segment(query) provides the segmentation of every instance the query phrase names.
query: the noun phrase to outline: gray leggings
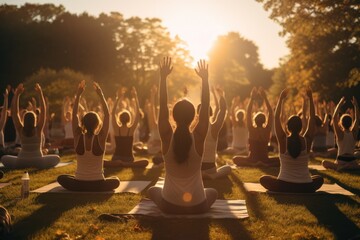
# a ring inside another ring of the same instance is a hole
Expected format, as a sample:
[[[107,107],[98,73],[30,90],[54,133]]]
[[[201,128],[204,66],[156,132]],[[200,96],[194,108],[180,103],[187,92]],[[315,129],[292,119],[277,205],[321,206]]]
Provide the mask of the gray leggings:
[[[28,168],[32,167],[36,168],[41,169],[51,168],[57,165],[60,161],[60,157],[57,155],[45,155],[41,157],[25,158],[20,158],[17,156],[6,155],[1,158],[1,161],[6,168],[17,169]]]
[[[321,176],[317,175],[312,176],[312,182],[308,183],[293,183],[280,180],[273,176],[265,175],[260,178],[260,184],[265,188],[270,191],[277,192],[298,193],[312,193],[319,189],[323,184],[324,182],[323,178]]]
[[[208,211],[217,198],[217,192],[215,189],[209,188],[204,188],[206,197],[205,201],[199,204],[192,206],[179,206],[171,203],[162,198],[162,188],[160,187],[152,187],[148,189],[148,194],[151,200],[155,201],[154,202],[159,208],[162,212],[170,214],[200,214]]]
[[[98,192],[111,191],[117,188],[120,184],[120,180],[116,177],[104,178],[106,179],[100,180],[91,181],[79,180],[74,177],[75,176],[69,175],[60,175],[57,179],[58,183],[63,187],[68,190],[73,191],[94,192]]]

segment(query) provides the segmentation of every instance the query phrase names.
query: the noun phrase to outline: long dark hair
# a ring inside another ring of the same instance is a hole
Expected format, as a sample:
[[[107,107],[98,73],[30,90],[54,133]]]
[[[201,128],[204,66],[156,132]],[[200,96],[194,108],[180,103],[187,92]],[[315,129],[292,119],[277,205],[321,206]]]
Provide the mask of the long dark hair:
[[[346,130],[349,130],[352,125],[352,119],[350,115],[348,114],[343,114],[340,119],[341,126]]]
[[[299,134],[302,129],[302,122],[299,116],[294,115],[289,118],[287,123],[287,127],[290,132],[291,133],[289,137],[287,137],[287,150],[289,153],[291,157],[296,158],[300,155],[301,151],[301,143],[300,136]]]
[[[28,137],[30,137],[34,135],[34,130],[36,126],[36,114],[32,111],[28,111],[24,114],[23,121],[24,126],[23,129],[23,134]]]
[[[96,131],[101,123],[101,121],[98,114],[95,112],[91,111],[91,112],[86,113],[82,119],[83,133],[88,133],[92,135],[94,135]]]
[[[179,163],[182,163],[188,160],[190,148],[192,144],[192,138],[189,130],[189,126],[193,120],[195,115],[195,109],[193,105],[190,101],[184,99],[179,101],[174,105],[173,110],[173,118],[176,123],[176,129],[173,136],[173,148],[175,160]]]

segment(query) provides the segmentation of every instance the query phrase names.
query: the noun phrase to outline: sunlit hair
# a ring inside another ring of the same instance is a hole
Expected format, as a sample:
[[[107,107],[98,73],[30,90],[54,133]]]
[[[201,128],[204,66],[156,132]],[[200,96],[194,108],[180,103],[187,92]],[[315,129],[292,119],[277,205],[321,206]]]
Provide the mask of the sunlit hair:
[[[343,114],[340,119],[340,123],[342,127],[346,130],[349,130],[352,124],[352,117],[348,114]]]
[[[315,115],[315,123],[316,127],[321,127],[323,124],[323,122],[321,118],[319,117],[321,116]]]
[[[293,115],[289,117],[287,124],[287,128],[290,133],[290,135],[287,139],[287,150],[289,153],[291,157],[296,158],[300,155],[301,151],[301,142],[299,133],[301,132],[302,128],[302,122],[300,117],[296,115]]]
[[[23,123],[24,125],[23,130],[23,134],[28,137],[32,136],[34,134],[34,130],[36,126],[37,119],[36,114],[32,111],[26,111],[23,117]]]
[[[240,109],[236,111],[235,114],[236,122],[240,127],[244,126],[245,120],[245,110],[241,109]]]
[[[123,126],[124,125],[125,125],[130,122],[131,118],[131,115],[129,111],[128,110],[124,110],[120,112],[119,115],[119,120]]]
[[[173,113],[173,118],[176,124],[176,129],[173,136],[173,142],[174,140],[173,148],[175,160],[179,163],[182,163],[188,160],[190,148],[192,144],[192,140],[190,132],[189,127],[194,118],[195,114],[195,109],[193,105],[190,101],[184,99],[179,101],[174,105],[172,113]]]
[[[254,117],[254,121],[257,127],[262,127],[266,120],[266,117],[264,113],[260,112],[256,113]]]
[[[92,135],[94,135],[100,126],[101,125],[101,121],[99,116],[96,112],[90,111],[91,112],[86,113],[82,119],[82,128],[84,133],[89,133]]]

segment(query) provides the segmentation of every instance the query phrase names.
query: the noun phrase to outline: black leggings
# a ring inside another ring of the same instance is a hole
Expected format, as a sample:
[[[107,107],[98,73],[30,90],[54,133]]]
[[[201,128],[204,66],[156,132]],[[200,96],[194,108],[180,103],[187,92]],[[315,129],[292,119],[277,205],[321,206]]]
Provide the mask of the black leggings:
[[[312,182],[306,183],[293,183],[280,180],[273,176],[265,175],[260,178],[260,184],[265,188],[270,191],[277,192],[300,193],[312,193],[319,189],[323,184],[324,182],[323,178],[321,176],[317,175],[312,176]]]
[[[104,178],[106,179],[102,180],[88,181],[75,179],[75,177],[71,175],[60,175],[57,179],[58,183],[63,187],[68,190],[73,191],[94,192],[98,192],[111,191],[117,188],[120,184],[120,180],[116,177]]]

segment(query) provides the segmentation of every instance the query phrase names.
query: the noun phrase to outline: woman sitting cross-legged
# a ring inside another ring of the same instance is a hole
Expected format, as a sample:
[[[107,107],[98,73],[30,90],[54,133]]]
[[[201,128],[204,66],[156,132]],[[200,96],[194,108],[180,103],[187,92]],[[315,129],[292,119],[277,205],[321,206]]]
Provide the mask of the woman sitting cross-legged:
[[[262,88],[259,89],[253,88],[247,108],[247,125],[249,132],[249,156],[234,156],[233,161],[236,165],[241,166],[279,166],[279,157],[268,157],[268,144],[270,140],[272,124],[273,124],[273,111],[267,98],[266,94]],[[255,114],[254,118],[255,125],[253,124],[252,117],[252,109],[256,96],[261,97],[264,101],[267,108],[268,114],[267,120],[264,112],[259,112]]]
[[[166,87],[167,76],[172,72],[171,58],[165,58],[160,65],[160,104],[158,125],[162,144],[162,150],[165,166],[165,179],[163,188],[159,187],[151,187],[148,191],[148,195],[163,212],[173,214],[198,214],[208,211],[217,198],[217,191],[213,189],[204,188],[202,179],[201,168],[201,162],[204,149],[204,144],[209,123],[209,106],[210,98],[208,80],[208,68],[205,61],[198,62],[198,68],[195,72],[202,78],[202,84],[201,107],[197,124],[194,126],[193,131],[190,131],[190,126],[194,119],[195,115],[195,109],[192,103],[186,99],[180,100],[174,104],[172,113],[175,124],[175,129],[174,131],[169,120],[169,112],[167,98],[167,85]]]
[[[224,96],[224,91],[220,89],[217,89],[220,99],[218,104],[216,94],[213,90],[213,94],[216,103],[216,107],[214,113],[214,120],[210,122],[205,142],[203,157],[202,164],[202,174],[204,178],[217,179],[226,176],[231,173],[231,168],[228,164],[221,167],[217,168],[216,164],[217,152],[217,148],[218,136],[225,119],[226,113],[226,107],[227,109],[226,102]],[[211,107],[210,109],[210,115],[212,115]]]
[[[302,121],[296,114],[290,117],[287,122],[287,129],[289,133],[287,135],[282,126],[280,118],[283,102],[287,95],[288,90],[284,89],[281,94],[275,111],[275,130],[277,139],[279,144],[280,158],[281,165],[280,168],[280,172],[277,178],[272,176],[265,175],[260,178],[260,182],[263,187],[270,191],[279,192],[288,192],[305,193],[314,192],[321,187],[324,181],[322,177],[317,175],[311,176],[308,168],[309,154],[314,133],[315,123],[315,113],[311,89],[308,89],[306,94],[310,101],[310,115],[307,129],[303,135],[300,134],[302,127]]]
[[[95,192],[106,191],[112,191],[118,187],[120,183],[119,179],[116,177],[105,178],[103,172],[103,160],[105,149],[106,137],[107,139],[109,128],[109,120],[110,116],[107,104],[101,89],[98,84],[94,82],[94,87],[99,97],[103,107],[104,115],[103,123],[101,128],[101,121],[98,114],[95,112],[87,112],[82,118],[80,127],[78,114],[79,102],[81,95],[84,91],[85,87],[85,82],[84,80],[79,84],[73,108],[73,127],[74,143],[77,161],[77,168],[74,176],[68,175],[60,175],[57,179],[58,183],[66,189],[73,191],[91,191]]]
[[[360,165],[357,161],[357,158],[360,152],[355,152],[356,139],[358,134],[359,128],[359,108],[355,97],[353,97],[352,102],[354,109],[355,116],[353,121],[352,117],[348,114],[343,114],[339,121],[339,110],[341,106],[346,102],[344,96],[339,102],[334,112],[333,117],[333,124],[337,142],[338,148],[337,157],[335,162],[326,161],[324,160],[321,164],[326,168],[336,170],[356,170],[360,169]]]
[[[137,128],[140,116],[139,111],[139,105],[137,95],[135,88],[133,88],[131,92],[133,99],[135,102],[135,108],[134,121],[130,124],[131,120],[131,116],[129,110],[122,110],[119,115],[117,120],[116,114],[116,110],[119,102],[120,96],[122,90],[119,89],[117,98],[114,107],[113,106],[112,118],[115,140],[115,151],[112,157],[111,161],[104,161],[104,167],[136,167],[145,168],[148,164],[148,160],[142,160],[134,161],[133,151],[134,133],[136,128]]]
[[[19,84],[15,91],[15,94],[12,100],[11,111],[14,124],[16,129],[19,134],[21,143],[21,149],[18,156],[5,155],[0,159],[6,168],[16,168],[14,169],[33,167],[41,169],[53,167],[59,163],[60,159],[59,155],[43,155],[42,150],[42,144],[45,140],[42,136],[46,119],[46,110],[45,101],[42,90],[39,84],[35,84],[35,91],[39,94],[40,100],[40,110],[38,118],[34,111],[26,111],[22,119],[20,119],[19,112],[19,98],[24,90],[23,84]]]

